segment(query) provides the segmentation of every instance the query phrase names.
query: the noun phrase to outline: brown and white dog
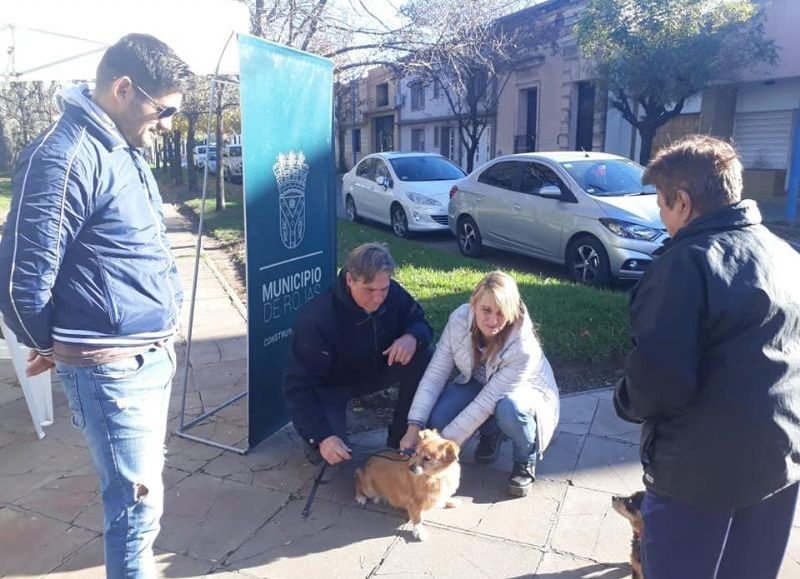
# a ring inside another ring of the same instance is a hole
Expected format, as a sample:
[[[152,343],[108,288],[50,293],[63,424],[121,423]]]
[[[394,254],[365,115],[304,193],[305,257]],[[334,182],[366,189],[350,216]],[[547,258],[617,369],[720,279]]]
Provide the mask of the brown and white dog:
[[[633,535],[631,542],[631,550],[630,563],[632,571],[631,579],[643,579],[643,574],[641,560],[641,543],[643,535],[643,520],[641,510],[642,501],[645,495],[644,491],[639,491],[629,496],[612,496],[612,505],[615,510],[629,521],[632,527]]]
[[[427,535],[422,525],[424,514],[435,507],[453,508],[459,504],[453,497],[460,483],[459,447],[456,443],[443,438],[434,430],[424,430],[419,433],[419,440],[414,453],[408,460],[399,459],[396,451],[383,451],[371,457],[363,469],[356,469],[356,500],[364,506],[368,498],[377,503],[384,499],[395,508],[406,510],[413,529],[413,537],[423,541]]]

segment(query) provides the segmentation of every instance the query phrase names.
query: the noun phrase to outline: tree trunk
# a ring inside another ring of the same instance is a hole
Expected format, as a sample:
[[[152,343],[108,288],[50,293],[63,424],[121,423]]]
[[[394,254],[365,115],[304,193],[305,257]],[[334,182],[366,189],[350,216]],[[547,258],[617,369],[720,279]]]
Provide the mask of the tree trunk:
[[[346,130],[342,123],[337,128],[337,136],[339,155],[338,164],[339,168],[339,172],[344,173],[347,171],[347,168],[345,156],[345,146]]]
[[[255,0],[252,12],[251,13],[251,33],[255,36],[264,38],[264,36],[262,23],[264,10],[264,0]]]
[[[181,132],[177,129],[173,131],[174,145],[175,174],[175,185],[183,185],[183,180],[182,155],[181,148]]]
[[[216,164],[217,168],[216,175],[217,190],[216,195],[216,211],[225,211],[226,207],[226,203],[223,174],[223,151],[224,147],[223,138],[223,126],[222,93],[220,89],[217,93],[216,124],[216,137],[217,159]]]
[[[645,125],[640,125],[638,129],[641,139],[639,162],[641,165],[646,166],[650,159],[652,151],[652,147],[656,132],[656,128]]]
[[[155,171],[159,171],[161,167],[161,149],[160,144],[158,138],[154,142],[155,167]]]
[[[467,147],[466,167],[466,171],[468,174],[472,172],[474,167],[474,162],[475,154],[477,150],[477,144],[473,143]]]
[[[5,132],[5,128],[4,123],[2,118],[0,118],[0,170],[10,170],[11,168],[10,164],[9,151],[6,139]]]
[[[195,133],[197,120],[195,114],[187,114],[187,121],[188,125],[187,130],[187,142],[186,147],[188,186],[189,191],[193,192],[198,190],[197,173],[195,169],[194,162]]]
[[[178,182],[179,160],[179,156],[175,154],[177,146],[175,142],[177,140],[174,133],[169,133],[169,141],[167,141],[167,147],[166,152],[168,159],[169,175],[174,185]]]
[[[466,173],[471,173],[474,167],[475,156],[479,143],[479,139],[474,138],[474,135],[465,127],[460,128],[461,136],[461,140],[465,150],[466,150]]]

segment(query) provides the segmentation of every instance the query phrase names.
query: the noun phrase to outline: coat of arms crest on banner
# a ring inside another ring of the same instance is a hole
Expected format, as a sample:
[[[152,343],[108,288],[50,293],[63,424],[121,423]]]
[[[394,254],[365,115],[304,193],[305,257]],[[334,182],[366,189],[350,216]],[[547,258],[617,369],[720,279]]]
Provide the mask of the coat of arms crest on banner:
[[[288,153],[280,153],[273,167],[273,172],[276,178],[279,192],[279,225],[281,240],[286,249],[294,249],[302,242],[305,232],[305,190],[309,167],[305,161],[305,155],[301,152],[292,151]]]

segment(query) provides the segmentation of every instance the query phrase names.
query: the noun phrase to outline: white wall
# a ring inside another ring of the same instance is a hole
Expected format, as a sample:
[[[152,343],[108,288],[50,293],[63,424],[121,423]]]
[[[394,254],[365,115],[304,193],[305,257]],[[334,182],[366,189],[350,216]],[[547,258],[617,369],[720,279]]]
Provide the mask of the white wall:
[[[736,112],[759,112],[777,110],[792,110],[800,107],[800,78],[775,80],[773,84],[766,84],[762,82],[742,85],[738,88]]]
[[[400,81],[399,93],[403,103],[399,110],[400,120],[418,120],[422,121],[450,116],[452,115],[448,102],[441,90],[438,98],[434,99],[433,95],[434,91],[433,86],[429,85],[425,87],[425,105],[423,109],[415,110],[411,110],[411,89],[409,85],[414,83],[414,78],[402,78]]]

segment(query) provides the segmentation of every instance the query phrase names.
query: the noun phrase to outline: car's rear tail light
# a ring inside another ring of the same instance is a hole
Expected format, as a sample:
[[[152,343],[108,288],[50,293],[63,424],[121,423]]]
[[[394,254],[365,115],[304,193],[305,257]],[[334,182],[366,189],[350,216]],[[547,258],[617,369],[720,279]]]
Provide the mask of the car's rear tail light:
[[[452,186],[449,192],[449,196],[451,200],[457,192],[458,190],[456,185]]]

